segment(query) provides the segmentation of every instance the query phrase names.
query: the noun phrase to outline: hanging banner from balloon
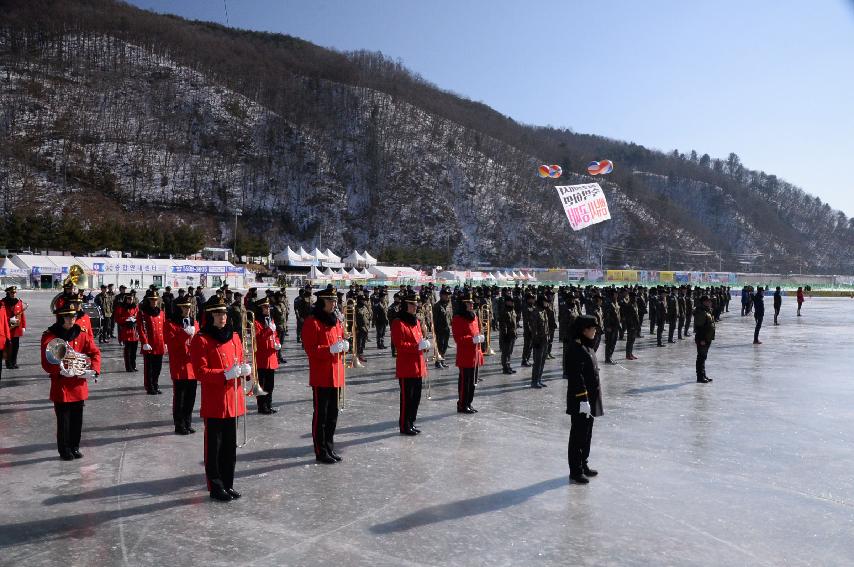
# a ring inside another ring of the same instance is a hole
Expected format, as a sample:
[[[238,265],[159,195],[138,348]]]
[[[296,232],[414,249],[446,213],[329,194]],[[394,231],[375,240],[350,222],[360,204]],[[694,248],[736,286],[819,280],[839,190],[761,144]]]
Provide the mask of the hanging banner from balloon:
[[[564,186],[556,186],[559,198],[572,229],[577,231],[600,222],[611,219],[610,213],[604,192],[598,183]]]
[[[559,178],[562,174],[562,168],[558,165],[540,165],[537,172],[540,178]]]
[[[590,175],[602,175],[611,173],[613,170],[613,163],[609,160],[604,160],[600,161],[595,161],[588,163],[587,170]]]

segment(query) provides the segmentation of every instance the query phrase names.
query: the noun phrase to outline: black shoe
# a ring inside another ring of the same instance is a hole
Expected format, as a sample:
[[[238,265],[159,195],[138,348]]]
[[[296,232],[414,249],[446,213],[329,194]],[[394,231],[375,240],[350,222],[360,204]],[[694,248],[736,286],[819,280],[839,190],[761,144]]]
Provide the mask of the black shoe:
[[[336,464],[338,461],[331,456],[326,454],[321,454],[316,456],[316,460],[319,462],[326,464]]]
[[[697,382],[700,383],[708,383],[712,381],[713,380],[703,377],[699,377],[701,378],[697,378]]]
[[[517,373],[517,371],[511,367],[509,369],[511,374],[513,374]]]
[[[420,434],[421,432],[421,430],[414,426],[412,426],[411,429],[413,431],[417,434]]]
[[[84,455],[78,450],[80,449],[72,449],[71,451],[71,455],[72,455],[74,459],[79,459],[83,457]]]
[[[60,453],[60,459],[65,461],[69,461],[74,460],[74,455],[70,452],[62,452],[64,453]]]
[[[585,463],[582,467],[582,471],[585,476],[589,477],[593,477],[598,475],[598,471],[589,468],[587,464]]]
[[[193,434],[197,431],[195,429],[191,427],[187,427],[187,429],[188,433]]]
[[[341,456],[333,451],[330,454],[330,455],[336,462],[340,462],[344,459]]]
[[[573,473],[575,474],[570,474],[569,478],[571,483],[582,484],[588,484],[589,480],[584,476],[580,473]]]
[[[162,394],[162,392],[158,387],[156,390],[155,388],[155,393],[158,395]]]
[[[547,354],[546,358],[549,359],[553,359],[555,358],[552,354],[548,353],[550,354]]]
[[[539,382],[535,381],[532,381],[531,386],[533,388],[539,389],[542,388],[542,387]]]
[[[513,373],[507,368],[503,368],[502,370],[502,374],[508,375]]]
[[[541,380],[539,383],[539,386],[542,388],[548,387],[548,385]]]
[[[259,408],[258,409],[258,413],[264,415],[268,415],[274,413],[265,407],[261,407]]]
[[[225,502],[231,501],[233,499],[231,495],[224,489],[217,486],[213,488],[210,492],[210,498],[218,501]]]
[[[675,344],[676,341],[672,340],[668,340],[668,343],[673,344]]]
[[[479,411],[470,406],[468,406],[467,411],[468,409],[468,413],[476,413]]]
[[[526,361],[522,361],[522,364],[521,362],[520,366],[525,367],[531,367],[532,365]]]
[[[616,364],[610,359],[606,359],[605,362],[607,364]]]
[[[711,382],[714,380],[706,376],[703,377],[709,382]]]
[[[657,347],[664,347],[667,345],[662,344],[658,343],[660,344],[657,344]]]
[[[154,390],[148,390],[146,391],[148,395],[155,395],[158,393]]]
[[[182,427],[176,427],[175,430],[175,434],[178,435],[188,435],[190,432],[186,429]]]
[[[470,414],[477,413],[475,412],[477,411],[472,408],[468,407],[469,408],[458,408],[457,412],[459,413]]]
[[[269,414],[273,414],[278,413],[278,410],[270,406],[267,406],[267,413]]]
[[[232,488],[228,488],[224,491],[233,499],[239,499],[242,495],[238,492]]]
[[[400,432],[401,435],[414,436],[418,434],[413,430],[411,429],[401,429]]]

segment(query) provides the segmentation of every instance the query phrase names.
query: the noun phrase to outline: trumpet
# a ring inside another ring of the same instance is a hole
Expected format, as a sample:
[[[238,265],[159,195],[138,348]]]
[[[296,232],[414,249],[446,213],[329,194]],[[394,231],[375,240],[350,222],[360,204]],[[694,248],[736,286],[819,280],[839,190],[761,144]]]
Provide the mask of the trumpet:
[[[53,364],[57,364],[66,369],[71,370],[74,375],[78,377],[83,375],[92,370],[91,363],[89,357],[76,351],[65,341],[59,338],[55,338],[48,343],[45,350],[45,356],[49,363]]]

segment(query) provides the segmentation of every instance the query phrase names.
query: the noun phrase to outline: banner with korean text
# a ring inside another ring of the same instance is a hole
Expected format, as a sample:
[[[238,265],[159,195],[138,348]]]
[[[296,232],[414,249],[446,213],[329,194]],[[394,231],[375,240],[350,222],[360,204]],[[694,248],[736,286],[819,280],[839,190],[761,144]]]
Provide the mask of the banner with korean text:
[[[602,187],[597,183],[566,186],[555,186],[563,208],[573,230],[577,231],[602,221],[612,219]]]

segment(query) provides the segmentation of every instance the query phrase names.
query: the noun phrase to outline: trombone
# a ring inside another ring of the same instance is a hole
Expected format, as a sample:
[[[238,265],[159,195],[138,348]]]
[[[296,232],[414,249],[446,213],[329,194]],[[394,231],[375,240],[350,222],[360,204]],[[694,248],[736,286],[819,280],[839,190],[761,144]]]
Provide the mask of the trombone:
[[[345,366],[348,368],[361,367],[365,366],[358,359],[357,331],[356,310],[356,302],[353,298],[347,300],[344,310],[344,338],[350,340],[351,352],[349,362],[347,359],[347,353],[344,354],[345,360]]]
[[[433,317],[432,308],[429,303],[422,304],[425,311],[424,316],[424,322],[422,325],[423,335],[426,336],[431,343],[431,353],[429,359],[429,364],[435,364],[439,359],[438,348],[436,343],[433,322]],[[432,399],[430,373],[428,369],[426,382],[427,388],[427,392],[426,399],[430,400]]]
[[[255,397],[263,396],[267,394],[259,384],[255,354],[257,348],[255,326],[254,327],[255,317],[254,312],[247,310],[242,324],[241,337],[245,362],[250,364],[252,369],[248,382],[241,378],[239,382],[235,379],[235,415],[239,410],[238,396]],[[242,442],[237,443],[238,448],[244,447],[248,441],[247,411],[243,411],[243,427]],[[238,434],[240,430],[240,416],[238,416],[236,425]],[[237,385],[242,383],[242,387]]]
[[[478,311],[478,315],[481,323],[482,329],[485,329],[484,336],[485,334],[485,339],[483,348],[485,357],[486,356],[496,355],[495,351],[491,347],[491,307],[486,303],[479,307]]]

